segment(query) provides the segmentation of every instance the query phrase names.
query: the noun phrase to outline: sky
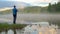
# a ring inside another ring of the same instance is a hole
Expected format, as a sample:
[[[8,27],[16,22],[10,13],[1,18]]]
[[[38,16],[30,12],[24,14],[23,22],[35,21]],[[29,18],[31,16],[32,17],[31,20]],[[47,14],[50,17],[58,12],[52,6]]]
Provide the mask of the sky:
[[[48,6],[48,3],[52,3],[52,4],[56,2],[58,2],[58,0],[0,0],[1,1],[15,1],[24,2],[29,3],[34,6]]]

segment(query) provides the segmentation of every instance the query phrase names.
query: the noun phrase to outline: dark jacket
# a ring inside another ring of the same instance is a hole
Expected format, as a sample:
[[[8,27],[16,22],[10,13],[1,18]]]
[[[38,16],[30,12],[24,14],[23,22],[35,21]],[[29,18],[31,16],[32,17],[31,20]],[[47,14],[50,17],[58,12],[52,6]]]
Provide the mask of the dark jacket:
[[[13,15],[16,15],[17,13],[17,9],[15,8],[13,8]]]

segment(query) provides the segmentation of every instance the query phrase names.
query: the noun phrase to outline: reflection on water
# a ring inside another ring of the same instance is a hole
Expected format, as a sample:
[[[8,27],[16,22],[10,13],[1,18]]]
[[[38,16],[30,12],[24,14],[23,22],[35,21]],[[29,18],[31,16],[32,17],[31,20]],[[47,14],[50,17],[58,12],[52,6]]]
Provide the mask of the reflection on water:
[[[5,32],[1,32],[0,34],[5,34]]]
[[[43,23],[45,22],[40,22],[42,23],[34,23],[30,24],[21,30],[19,29],[12,29],[14,30],[10,29],[11,30],[1,32],[0,34],[60,34],[60,28],[59,30],[57,25],[49,25],[49,23],[47,22]]]
[[[14,31],[10,29],[10,31],[9,29],[7,33],[4,31],[0,33],[0,34],[53,34],[52,30],[51,33],[49,32],[50,33],[45,32],[45,33],[40,32],[38,33],[38,31],[32,32],[33,33],[29,32],[25,32],[25,33],[23,31],[19,30],[14,30]],[[60,34],[60,29],[58,29],[57,33]],[[54,30],[54,32],[55,32],[55,31]]]
[[[8,30],[7,34],[13,34],[15,33],[11,30]]]
[[[12,29],[8,30],[7,32],[5,31],[1,32],[0,34],[24,34],[22,30],[10,30]]]

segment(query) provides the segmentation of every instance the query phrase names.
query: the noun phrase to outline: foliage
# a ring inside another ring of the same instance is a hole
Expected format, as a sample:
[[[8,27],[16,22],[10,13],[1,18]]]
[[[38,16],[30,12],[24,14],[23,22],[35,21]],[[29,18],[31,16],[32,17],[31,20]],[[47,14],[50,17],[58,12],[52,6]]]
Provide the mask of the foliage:
[[[60,2],[53,4],[49,3],[48,10],[50,12],[60,12]]]

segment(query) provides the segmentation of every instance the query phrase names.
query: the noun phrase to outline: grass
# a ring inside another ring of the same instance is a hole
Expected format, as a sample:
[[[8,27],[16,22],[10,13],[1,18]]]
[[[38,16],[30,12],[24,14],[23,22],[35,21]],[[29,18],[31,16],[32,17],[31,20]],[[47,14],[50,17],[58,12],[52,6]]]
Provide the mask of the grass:
[[[27,26],[26,24],[5,24],[7,23],[3,24],[1,22],[0,27],[0,31],[12,29],[21,29]]]

